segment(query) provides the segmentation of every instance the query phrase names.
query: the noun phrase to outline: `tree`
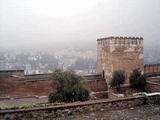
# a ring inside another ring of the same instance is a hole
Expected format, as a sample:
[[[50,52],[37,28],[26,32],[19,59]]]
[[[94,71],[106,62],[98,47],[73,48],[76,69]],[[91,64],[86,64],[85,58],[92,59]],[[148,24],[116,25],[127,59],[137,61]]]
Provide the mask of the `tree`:
[[[134,69],[132,73],[131,73],[129,78],[130,82],[130,87],[134,88],[138,88],[139,89],[144,90],[146,83],[146,79],[144,75],[142,74],[141,73],[140,69]]]
[[[120,90],[120,86],[122,83],[123,85],[126,78],[126,75],[124,70],[117,70],[113,72],[110,84],[112,88],[116,88],[118,92]]]
[[[57,102],[55,101],[62,102],[71,102],[80,101],[84,101],[89,99],[89,92],[86,87],[86,85],[84,81],[84,78],[83,77],[76,74],[75,73],[75,72],[71,70],[65,71],[59,70],[55,70],[52,75],[52,78],[57,85],[57,91],[54,93],[50,93],[49,98],[49,102]]]

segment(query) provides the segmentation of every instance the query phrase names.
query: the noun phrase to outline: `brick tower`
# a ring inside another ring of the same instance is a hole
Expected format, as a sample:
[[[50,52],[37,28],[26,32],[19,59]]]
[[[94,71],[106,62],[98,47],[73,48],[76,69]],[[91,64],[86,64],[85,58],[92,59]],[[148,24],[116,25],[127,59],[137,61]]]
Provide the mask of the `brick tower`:
[[[107,83],[108,82],[112,75],[112,72],[115,70],[125,70],[125,71],[127,74],[127,79],[134,68],[140,68],[143,72],[143,61],[144,63],[143,56],[143,38],[141,37],[106,37],[108,38],[103,38],[97,39],[97,73],[101,73],[106,79]],[[127,82],[128,84],[128,81]]]

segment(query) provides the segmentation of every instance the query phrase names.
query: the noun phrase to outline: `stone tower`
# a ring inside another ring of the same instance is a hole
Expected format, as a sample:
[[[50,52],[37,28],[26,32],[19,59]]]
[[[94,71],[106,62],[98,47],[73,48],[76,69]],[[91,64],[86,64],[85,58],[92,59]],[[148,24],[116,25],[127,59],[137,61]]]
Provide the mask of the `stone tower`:
[[[109,37],[105,38],[101,38],[97,40],[97,73],[101,73],[106,79],[107,83],[108,82],[112,75],[112,72],[115,70],[125,70],[125,71],[127,74],[127,84],[128,82],[128,78],[130,74],[135,68],[140,68],[143,72],[143,61],[144,63],[143,56],[143,38],[141,37]]]

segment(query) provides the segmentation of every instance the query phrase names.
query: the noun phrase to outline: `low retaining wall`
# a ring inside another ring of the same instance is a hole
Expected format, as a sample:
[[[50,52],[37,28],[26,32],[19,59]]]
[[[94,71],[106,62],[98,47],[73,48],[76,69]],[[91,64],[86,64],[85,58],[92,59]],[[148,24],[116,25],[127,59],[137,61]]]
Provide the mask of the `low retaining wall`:
[[[157,103],[155,104],[160,104],[160,95],[159,93],[157,94],[151,95],[147,97],[140,96],[127,98],[123,98],[115,100],[110,100],[104,99],[106,100],[89,101],[85,102],[75,103],[68,104],[55,106],[43,107],[27,109],[23,109],[7,110],[1,110],[0,113],[0,119],[17,119],[15,120],[24,119],[47,119],[52,118],[63,117],[71,115],[81,114],[86,113],[98,111],[102,111],[111,110],[121,109],[133,107],[146,104],[148,102]]]

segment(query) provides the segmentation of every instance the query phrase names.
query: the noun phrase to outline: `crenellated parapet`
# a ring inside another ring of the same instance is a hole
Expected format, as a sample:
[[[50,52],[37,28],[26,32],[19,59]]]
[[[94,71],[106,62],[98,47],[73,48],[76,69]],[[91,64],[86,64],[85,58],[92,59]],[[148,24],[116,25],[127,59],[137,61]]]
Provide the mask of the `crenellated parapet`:
[[[160,64],[145,64],[144,67],[144,74],[146,74],[146,76],[151,77],[155,76],[159,76],[160,74]]]
[[[138,46],[136,45],[140,46],[138,45],[143,45],[143,38],[141,37],[107,37],[105,38],[101,38],[97,39],[97,41],[98,45],[105,46],[115,45],[122,46],[130,46],[134,45]]]
[[[97,73],[101,73],[106,79],[108,82],[111,78],[112,76],[112,73],[116,70],[125,70],[127,74],[127,79],[128,79],[130,74],[134,69],[139,68],[143,71],[143,38],[141,37],[114,37],[110,36],[112,37],[101,38],[97,39]],[[125,83],[129,83],[128,81]]]

